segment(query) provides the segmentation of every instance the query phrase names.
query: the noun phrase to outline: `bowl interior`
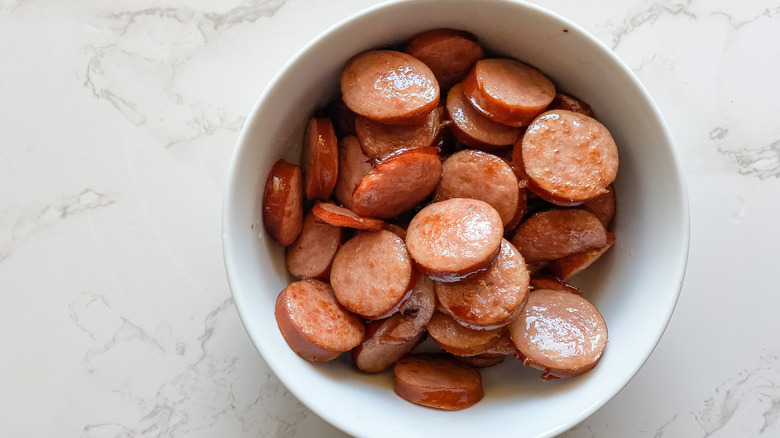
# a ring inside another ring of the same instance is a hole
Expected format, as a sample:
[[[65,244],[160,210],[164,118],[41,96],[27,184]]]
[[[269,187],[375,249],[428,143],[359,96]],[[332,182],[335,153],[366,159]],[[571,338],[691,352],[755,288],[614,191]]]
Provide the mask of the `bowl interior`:
[[[223,217],[224,255],[228,277],[243,324],[266,362],[290,391],[321,417],[354,436],[390,437],[445,433],[454,437],[501,433],[513,436],[552,436],[577,424],[613,397],[632,378],[653,350],[672,313],[683,280],[688,244],[688,205],[680,168],[668,128],[646,91],[628,69],[608,48],[571,22],[538,7],[524,3],[496,0],[416,0],[385,3],[346,19],[311,42],[288,63],[260,97],[243,130],[231,164]],[[291,281],[284,266],[283,250],[264,236],[261,210],[263,186],[271,165],[281,157],[298,163],[305,122],[313,111],[337,95],[340,70],[346,60],[357,52],[405,41],[421,31],[438,27],[460,28],[475,33],[485,48],[531,64],[542,70],[563,90],[583,98],[611,131],[619,147],[620,165],[616,187],[618,210],[615,227],[618,242],[595,266],[574,279],[604,316],[609,328],[609,344],[599,365],[581,378],[542,382],[537,371],[525,369],[515,359],[483,371],[486,398],[471,409],[453,413],[417,407],[392,394],[392,373],[366,375],[353,370],[346,355],[332,362],[314,366],[296,356],[282,338],[273,316],[275,297]]]

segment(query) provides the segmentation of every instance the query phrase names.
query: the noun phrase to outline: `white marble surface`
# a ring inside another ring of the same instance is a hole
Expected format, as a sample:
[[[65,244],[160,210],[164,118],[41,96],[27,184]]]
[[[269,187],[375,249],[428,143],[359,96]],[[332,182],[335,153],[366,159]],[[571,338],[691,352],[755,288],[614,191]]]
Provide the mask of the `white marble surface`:
[[[284,389],[253,348],[238,319],[222,266],[220,234],[221,201],[229,159],[246,114],[271,77],[302,45],[336,21],[377,1],[233,0],[128,0],[114,1],[0,0],[0,352],[0,437],[78,436],[83,437],[340,437],[344,435],[312,414]],[[613,401],[563,436],[570,438],[609,437],[693,437],[780,436],[780,294],[778,290],[780,187],[780,3],[776,0],[607,1],[537,0],[539,4],[576,21],[611,47],[638,75],[658,103],[675,136],[689,184],[692,230],[689,270],[675,314],[659,346],[639,374]]]

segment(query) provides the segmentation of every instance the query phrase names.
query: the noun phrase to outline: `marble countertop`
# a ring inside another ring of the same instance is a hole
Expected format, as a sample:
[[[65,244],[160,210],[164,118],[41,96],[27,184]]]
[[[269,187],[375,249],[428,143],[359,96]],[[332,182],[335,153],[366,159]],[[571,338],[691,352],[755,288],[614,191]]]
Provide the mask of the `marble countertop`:
[[[0,304],[0,413],[0,437],[78,436],[83,437],[344,437],[293,398],[268,369],[242,329],[226,280],[221,253],[221,205],[229,160],[246,115],[273,75],[300,47],[330,25],[377,0],[226,0],[142,0],[66,2],[47,0],[0,0]],[[564,437],[723,437],[780,435],[780,294],[778,289],[780,188],[780,6],[777,0],[730,1],[724,0],[635,0],[615,1],[537,0],[538,4],[574,20],[608,45],[632,68],[656,100],[673,132],[688,180],[692,225],[689,266],[680,300],[665,335],[645,366],[618,396]]]

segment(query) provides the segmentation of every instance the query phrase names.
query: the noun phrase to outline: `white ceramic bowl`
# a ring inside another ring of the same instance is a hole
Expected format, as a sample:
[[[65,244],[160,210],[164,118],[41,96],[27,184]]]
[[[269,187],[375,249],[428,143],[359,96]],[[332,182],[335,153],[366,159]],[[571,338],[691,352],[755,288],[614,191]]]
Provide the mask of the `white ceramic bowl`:
[[[270,368],[296,397],[325,420],[353,436],[382,437],[444,436],[455,437],[499,436],[526,437],[551,436],[573,427],[611,399],[632,378],[652,352],[672,315],[684,275],[689,239],[688,206],[685,187],[670,132],[650,96],[628,68],[605,46],[571,21],[528,3],[499,0],[408,0],[381,4],[345,19],[309,43],[275,77],[256,104],[243,129],[229,171],[223,218],[224,257],[230,285],[245,329]],[[279,157],[298,162],[304,125],[311,112],[337,95],[340,70],[347,59],[358,52],[407,40],[418,32],[439,27],[464,29],[476,34],[484,47],[537,66],[563,90],[583,98],[612,133],[619,147],[620,165],[616,187],[618,210],[615,232],[618,242],[605,257],[575,280],[602,313],[609,327],[609,344],[597,368],[579,378],[542,382],[537,371],[523,368],[519,361],[509,360],[499,366],[483,370],[485,398],[475,406],[457,413],[418,407],[397,397],[392,391],[392,372],[369,376],[353,370],[346,355],[332,362],[314,366],[295,355],[282,338],[274,317],[274,299],[290,281],[284,265],[282,248],[264,237],[261,210],[263,188],[269,168]]]

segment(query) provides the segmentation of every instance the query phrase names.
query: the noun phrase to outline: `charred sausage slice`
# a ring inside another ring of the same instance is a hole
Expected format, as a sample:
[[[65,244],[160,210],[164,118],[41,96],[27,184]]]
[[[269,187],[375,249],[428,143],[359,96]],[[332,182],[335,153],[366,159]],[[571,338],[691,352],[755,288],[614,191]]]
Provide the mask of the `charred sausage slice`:
[[[337,181],[338,165],[338,143],[332,122],[327,118],[312,118],[307,124],[304,141],[302,156],[306,198],[310,200],[324,200],[329,198]]]
[[[495,58],[479,60],[463,82],[463,91],[473,106],[492,120],[510,126],[518,127],[528,125],[551,103],[555,95],[555,85],[538,70],[516,60],[503,58]]]
[[[510,334],[516,347],[523,358],[523,364],[543,371],[542,379],[575,377],[582,374],[593,368],[599,360],[607,342],[607,326],[601,315],[593,305],[580,296],[566,292],[549,290],[533,291],[529,296],[528,303],[517,320],[509,326]]]
[[[364,326],[361,320],[338,303],[330,286],[326,283],[316,280],[304,280],[291,283],[278,296],[275,309],[275,316],[282,335],[293,350],[304,359],[316,363],[330,360],[360,344],[364,335]]]
[[[508,241],[502,240],[500,252],[493,264],[484,272],[462,281],[449,283],[436,283],[436,293],[440,305],[460,324],[473,329],[482,330],[506,326],[514,319],[525,303],[529,289],[529,274],[522,256]]]
[[[349,310],[366,318],[375,319],[384,317],[396,310],[412,287],[412,264],[403,241],[391,232],[382,230],[362,232],[346,242],[336,254],[331,271],[331,283],[338,301]]]
[[[442,176],[436,189],[435,196],[437,200],[453,198],[469,198],[478,199],[486,202],[497,210],[505,227],[509,226],[515,219],[520,205],[520,190],[518,180],[511,168],[504,160],[488,153],[472,150],[464,150],[454,154],[445,160],[442,166]]]
[[[388,50],[376,50],[361,53],[353,57],[346,63],[341,76],[341,88],[343,101],[355,113],[379,122],[390,124],[418,124],[437,106],[439,99],[439,87],[433,72],[421,61],[406,53]]]
[[[607,233],[600,221],[592,213],[579,209],[554,209],[534,214],[519,226],[512,242],[528,263],[539,262],[553,260],[590,249],[603,247],[606,243]]]
[[[263,220],[267,231],[281,246],[288,246],[295,241],[302,227],[303,221],[303,188],[302,176],[300,168],[283,160],[279,160],[272,167],[265,185],[263,204]]]
[[[544,113],[533,121],[520,141],[514,145],[513,160],[516,168],[524,175],[529,189],[545,200],[554,204],[564,206],[576,205],[606,192],[606,187],[614,181],[618,167],[618,153],[616,144],[606,127],[594,119],[571,111],[557,110]]]
[[[291,274],[299,279],[314,278],[328,279],[333,259],[343,240],[343,229],[321,221],[314,214],[310,213],[304,219],[302,229],[296,241],[286,249],[285,257],[286,267]]]
[[[441,354],[416,354],[402,358],[394,365],[394,391],[402,398],[412,403],[445,410],[460,410],[472,406],[481,400],[484,395],[481,374],[474,368]]]
[[[476,41],[476,37],[468,32],[452,29],[434,29],[422,33],[415,37],[406,48],[406,52],[425,63],[433,72],[442,90],[447,90],[460,81],[468,74],[476,62],[484,56],[483,50]]]

